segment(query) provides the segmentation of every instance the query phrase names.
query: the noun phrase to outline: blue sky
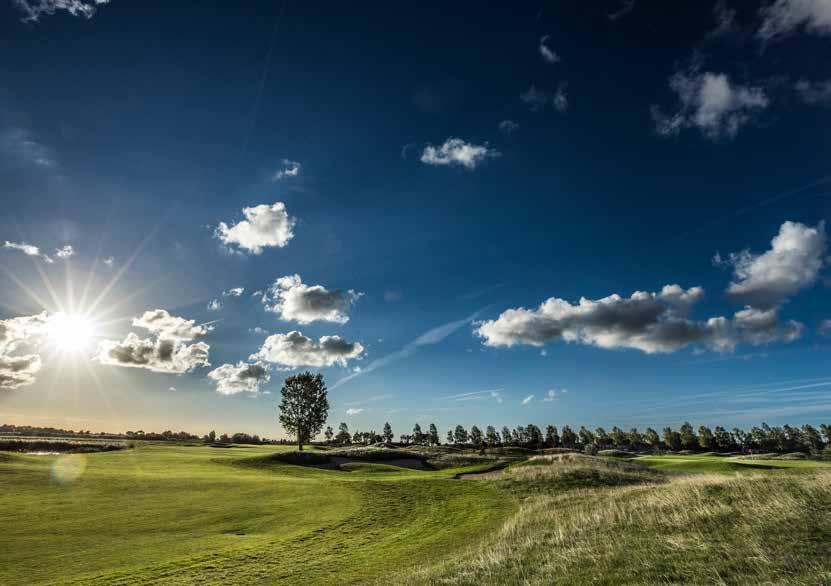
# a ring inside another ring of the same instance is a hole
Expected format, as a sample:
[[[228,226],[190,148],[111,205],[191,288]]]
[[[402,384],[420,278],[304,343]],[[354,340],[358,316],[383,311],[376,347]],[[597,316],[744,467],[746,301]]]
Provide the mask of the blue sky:
[[[829,153],[831,8],[827,2],[721,3],[538,3],[519,8],[437,3],[407,7],[285,3],[105,2],[12,0],[0,3],[0,244],[0,313],[6,332],[0,346],[0,420],[104,430],[177,428],[280,435],[275,409],[282,379],[299,368],[323,371],[331,391],[331,423],[378,430],[389,420],[398,434],[421,425],[631,425],[821,423],[831,418],[829,265],[825,234],[831,203]]]

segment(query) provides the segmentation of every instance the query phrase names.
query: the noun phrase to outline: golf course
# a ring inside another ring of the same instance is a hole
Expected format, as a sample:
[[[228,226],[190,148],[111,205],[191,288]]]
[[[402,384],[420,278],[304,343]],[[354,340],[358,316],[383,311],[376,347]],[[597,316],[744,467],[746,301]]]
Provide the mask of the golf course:
[[[644,456],[624,459],[586,456],[574,453],[479,453],[440,448],[403,454],[404,450],[353,450],[355,457],[330,457],[325,449],[307,448],[302,456],[287,446],[231,446],[138,443],[130,449],[86,454],[40,455],[0,452],[0,583],[10,586],[29,584],[134,584],[531,583],[535,584],[632,583],[767,583],[816,584],[831,580],[831,466],[816,460],[762,460],[710,455]]]

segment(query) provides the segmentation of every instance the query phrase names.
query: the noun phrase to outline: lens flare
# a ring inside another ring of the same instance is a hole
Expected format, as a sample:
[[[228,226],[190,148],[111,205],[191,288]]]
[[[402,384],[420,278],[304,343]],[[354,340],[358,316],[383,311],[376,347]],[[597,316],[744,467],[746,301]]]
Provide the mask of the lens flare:
[[[57,458],[51,468],[51,475],[54,480],[61,484],[69,484],[79,479],[83,474],[86,468],[86,458],[81,454],[71,454]]]
[[[94,336],[94,327],[92,321],[84,315],[59,312],[50,317],[47,329],[48,338],[52,344],[62,351],[75,352],[84,350],[89,346]]]

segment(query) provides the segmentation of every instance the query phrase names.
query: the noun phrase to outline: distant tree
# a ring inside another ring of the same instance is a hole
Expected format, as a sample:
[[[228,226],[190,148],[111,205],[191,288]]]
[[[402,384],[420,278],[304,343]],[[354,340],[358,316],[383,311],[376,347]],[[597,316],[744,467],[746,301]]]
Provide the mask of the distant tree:
[[[412,433],[412,442],[415,444],[422,444],[424,440],[424,435],[421,428],[419,423],[416,423],[413,428]]]
[[[383,441],[387,443],[391,443],[394,438],[393,432],[390,424],[387,421],[384,425],[382,433]]]
[[[230,437],[225,433],[223,433],[219,438],[221,443],[229,443],[230,441]]]
[[[824,445],[819,431],[811,425],[805,424],[802,429],[805,444],[811,452],[818,453],[822,451]]]
[[[716,426],[714,429],[713,436],[715,448],[720,451],[729,451],[733,446],[733,442],[729,432],[722,426]]]
[[[706,450],[711,451],[715,449],[715,440],[714,435],[709,427],[702,424],[699,428],[698,442],[700,447]]]
[[[462,425],[456,425],[454,432],[454,442],[457,444],[463,444],[467,443],[468,439],[468,433]]]
[[[580,439],[580,443],[585,446],[589,444],[595,444],[595,437],[593,433],[584,426],[581,426],[578,432],[578,435]]]
[[[631,428],[627,435],[628,442],[633,449],[638,450],[642,447],[643,443],[643,437],[637,428]]]
[[[831,446],[831,425],[827,424],[821,424],[820,427],[821,434],[825,436],[825,443]]]
[[[280,412],[279,419],[284,429],[288,432],[296,435],[299,450],[302,450],[303,443],[309,440],[319,433],[326,421],[329,408],[326,385],[321,374],[313,375],[308,371],[286,378],[281,390],[282,398],[279,408]]]
[[[660,439],[658,434],[656,430],[650,427],[647,427],[644,433],[643,439],[646,444],[654,450],[660,449]]]
[[[471,443],[478,447],[482,444],[483,440],[483,434],[481,430],[475,425],[470,429],[470,439]]]
[[[670,427],[664,427],[662,431],[664,444],[666,445],[667,449],[674,451],[679,451],[682,445],[681,441],[681,437],[679,432],[675,431]]]
[[[335,441],[340,444],[350,444],[352,439],[349,430],[348,426],[345,422],[341,422],[339,426],[339,431],[335,437]]]
[[[208,442],[212,443],[216,441],[216,432],[212,430],[213,431],[210,431],[207,437]]]
[[[495,429],[493,425],[487,425],[485,433],[485,440],[489,446],[494,446],[499,444],[499,436]]]
[[[440,439],[438,431],[436,426],[434,423],[430,423],[429,427],[428,436],[428,443],[431,445],[440,445]]]
[[[501,434],[502,436],[501,440],[503,445],[510,445],[512,442],[512,435],[511,431],[507,426],[503,426]]]
[[[520,426],[513,429],[510,433],[511,441],[513,445],[521,445],[523,442],[524,428]]]
[[[447,443],[450,444],[454,443],[454,434],[452,430],[448,430],[446,438]]]
[[[689,422],[685,422],[679,430],[682,448],[688,450],[692,450],[698,447],[698,440],[692,426]]]
[[[403,445],[407,445],[411,444],[412,436],[408,434],[401,434],[400,437],[400,443],[405,444]]]
[[[334,436],[334,432],[332,427],[331,426],[327,426],[324,433],[324,436],[327,443],[331,443]]]
[[[752,443],[752,439],[750,434],[739,428],[735,427],[732,431],[732,440],[739,448],[743,452],[747,451],[751,447]]]
[[[620,428],[614,425],[609,435],[613,445],[617,448],[623,447],[627,442],[628,438],[626,433]]]
[[[546,430],[545,443],[547,447],[554,448],[559,447],[560,442],[560,438],[556,427],[551,425],[547,425]]]
[[[606,430],[602,427],[597,427],[595,431],[595,441],[598,447],[602,449],[607,448],[612,444],[611,440]]]
[[[530,446],[536,449],[541,448],[544,442],[544,438],[543,434],[541,430],[537,425],[533,424],[529,424],[525,429],[526,435],[526,443]]]
[[[563,427],[561,437],[561,441],[564,446],[568,448],[574,448],[577,443],[577,436],[574,431],[567,425]]]

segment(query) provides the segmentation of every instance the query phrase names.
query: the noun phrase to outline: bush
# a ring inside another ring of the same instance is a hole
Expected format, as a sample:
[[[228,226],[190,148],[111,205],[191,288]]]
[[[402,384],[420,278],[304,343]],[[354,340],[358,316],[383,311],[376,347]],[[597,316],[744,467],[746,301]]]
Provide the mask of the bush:
[[[584,448],[583,453],[590,456],[594,456],[598,454],[598,449],[596,445],[592,443],[591,444],[587,444]]]

